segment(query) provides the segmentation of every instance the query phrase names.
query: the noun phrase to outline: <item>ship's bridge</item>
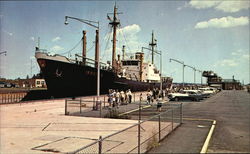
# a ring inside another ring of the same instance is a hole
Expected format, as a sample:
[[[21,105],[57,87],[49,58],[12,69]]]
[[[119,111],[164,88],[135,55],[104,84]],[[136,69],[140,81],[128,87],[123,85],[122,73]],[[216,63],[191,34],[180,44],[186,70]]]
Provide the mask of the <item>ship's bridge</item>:
[[[140,69],[142,69],[142,76],[141,80],[144,82],[147,82],[160,81],[160,74],[158,70],[156,68],[154,64],[148,63],[144,63],[142,64],[142,68],[139,67],[141,67],[140,65],[141,61],[138,59],[132,59],[128,60],[122,60],[121,63],[121,68],[122,76],[129,79],[139,81],[140,79]]]

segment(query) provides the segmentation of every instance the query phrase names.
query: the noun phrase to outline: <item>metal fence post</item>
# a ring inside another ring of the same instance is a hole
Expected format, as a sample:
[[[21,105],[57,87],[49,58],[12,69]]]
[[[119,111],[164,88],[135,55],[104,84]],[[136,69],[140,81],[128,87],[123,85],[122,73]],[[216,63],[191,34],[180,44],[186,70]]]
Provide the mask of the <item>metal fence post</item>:
[[[67,115],[67,98],[65,101],[65,115]]]
[[[135,102],[135,92],[134,94],[134,104]]]
[[[139,112],[138,125],[138,154],[140,154],[140,129],[141,125],[140,127],[141,121],[141,97],[142,93],[140,96],[139,107]]]
[[[105,107],[105,94],[104,97],[103,101],[104,99],[104,109]]]
[[[172,132],[173,130],[173,122],[174,118],[173,117],[174,115],[173,110],[173,106],[172,109]]]
[[[161,139],[161,115],[159,113],[159,143]]]
[[[182,125],[183,121],[183,117],[182,106],[182,102],[180,105],[180,122]]]
[[[99,142],[99,147],[98,154],[101,154],[102,152],[102,136],[99,136],[99,140],[98,144]]]
[[[100,108],[100,118],[102,118],[102,101],[100,100],[98,100],[98,104]]]
[[[82,113],[82,99],[80,97],[80,113]]]

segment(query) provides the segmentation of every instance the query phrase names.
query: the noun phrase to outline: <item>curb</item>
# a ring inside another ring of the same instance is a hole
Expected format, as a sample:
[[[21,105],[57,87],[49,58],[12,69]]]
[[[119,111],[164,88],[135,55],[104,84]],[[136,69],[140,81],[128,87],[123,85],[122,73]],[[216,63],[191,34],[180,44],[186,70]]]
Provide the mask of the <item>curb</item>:
[[[200,152],[202,154],[206,153],[208,148],[209,143],[214,130],[216,124],[216,120],[213,120],[213,123],[208,134],[206,139]]]

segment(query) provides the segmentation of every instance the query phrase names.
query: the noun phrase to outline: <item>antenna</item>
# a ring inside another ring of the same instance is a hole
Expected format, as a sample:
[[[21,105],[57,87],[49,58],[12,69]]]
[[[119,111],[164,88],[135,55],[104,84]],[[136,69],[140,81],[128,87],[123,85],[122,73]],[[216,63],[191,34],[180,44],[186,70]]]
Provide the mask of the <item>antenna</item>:
[[[40,47],[40,37],[38,37],[37,46],[39,49]]]

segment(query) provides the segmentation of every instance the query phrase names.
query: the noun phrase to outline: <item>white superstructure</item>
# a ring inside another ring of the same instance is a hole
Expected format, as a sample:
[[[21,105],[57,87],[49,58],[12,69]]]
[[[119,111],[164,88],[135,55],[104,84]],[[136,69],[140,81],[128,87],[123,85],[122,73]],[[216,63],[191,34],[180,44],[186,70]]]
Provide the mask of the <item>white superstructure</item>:
[[[143,53],[136,53],[136,59],[122,60],[120,64],[120,73],[119,73],[121,76],[132,80],[146,82],[159,82],[160,80],[160,73],[157,69],[154,64],[150,63],[143,62]],[[141,63],[142,61],[142,65]],[[140,73],[141,71],[141,75]]]

